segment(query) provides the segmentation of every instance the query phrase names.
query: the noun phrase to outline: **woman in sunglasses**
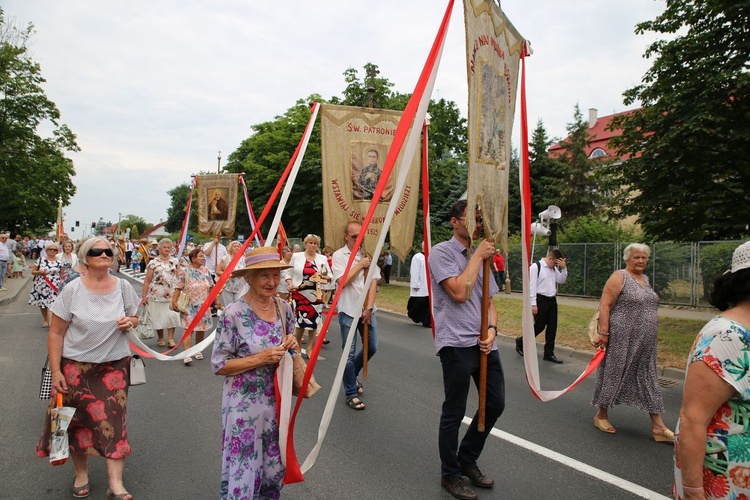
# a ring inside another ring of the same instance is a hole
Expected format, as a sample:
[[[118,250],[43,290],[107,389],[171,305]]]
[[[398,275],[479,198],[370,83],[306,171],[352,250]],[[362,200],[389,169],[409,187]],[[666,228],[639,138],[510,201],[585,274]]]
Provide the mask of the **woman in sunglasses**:
[[[49,317],[48,310],[57,297],[59,292],[63,262],[57,258],[60,248],[57,243],[53,242],[45,246],[46,257],[40,257],[32,267],[31,273],[34,277],[33,284],[28,304],[39,307],[43,320],[43,328],[49,328]]]
[[[48,456],[50,439],[50,412],[54,406],[54,394],[63,393],[63,406],[76,408],[75,416],[68,429],[71,456],[74,467],[74,480],[71,491],[74,498],[88,497],[92,489],[89,484],[88,456],[103,456],[106,461],[108,484],[106,498],[129,500],[133,498],[124,488],[122,480],[125,458],[131,453],[126,428],[126,414],[129,381],[130,351],[126,332],[138,324],[137,311],[139,298],[132,286],[109,273],[114,253],[105,238],[97,237],[84,241],[77,255],[88,271],[79,278],[68,283],[50,309],[52,314],[48,341],[49,361],[52,374],[52,397],[48,405],[43,434],[37,446],[37,454],[41,457]]]

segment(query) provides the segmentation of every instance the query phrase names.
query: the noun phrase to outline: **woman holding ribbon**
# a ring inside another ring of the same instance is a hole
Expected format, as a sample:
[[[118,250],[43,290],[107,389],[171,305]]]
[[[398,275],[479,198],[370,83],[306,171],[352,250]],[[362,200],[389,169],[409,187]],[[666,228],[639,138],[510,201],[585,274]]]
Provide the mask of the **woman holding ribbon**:
[[[142,295],[142,303],[147,304],[153,327],[157,333],[159,347],[165,347],[164,330],[167,330],[169,348],[175,347],[174,334],[176,327],[180,325],[180,315],[170,309],[177,279],[177,271],[179,267],[179,263],[177,259],[171,256],[173,248],[173,242],[166,237],[158,242],[158,255],[149,261],[143,286]]]
[[[63,262],[57,258],[60,248],[57,243],[53,242],[46,245],[45,249],[46,257],[40,256],[32,268],[31,273],[34,277],[33,284],[28,304],[39,307],[43,320],[42,328],[49,328],[49,323],[48,310],[54,302],[58,295],[61,282],[61,274],[63,267]]]
[[[332,280],[332,273],[326,257],[316,252],[321,241],[318,236],[310,234],[304,238],[305,251],[293,254],[289,264],[291,268],[286,272],[284,277],[289,287],[293,301],[296,318],[296,325],[295,334],[297,341],[301,344],[304,331],[308,331],[308,348],[312,349],[314,345],[320,320],[323,304],[321,284]]]
[[[280,271],[289,267],[281,264],[275,247],[262,247],[250,251],[244,258],[244,268],[233,271],[232,276],[245,278],[250,290],[239,300],[228,305],[218,323],[212,358],[213,371],[217,375],[224,376],[222,403],[222,470],[220,496],[222,500],[248,498],[279,499],[286,470],[280,455],[276,391],[274,377],[277,364],[289,349],[296,349],[298,345],[294,336],[290,334],[293,328],[293,314],[287,302],[276,299],[276,289],[280,280]]]
[[[90,496],[88,461],[89,456],[103,456],[106,461],[108,484],[106,498],[117,500],[132,500],[133,496],[126,492],[122,479],[126,457],[131,453],[126,426],[130,360],[130,351],[126,332],[137,325],[138,296],[130,284],[109,274],[114,252],[105,238],[97,237],[88,240],[79,247],[79,259],[87,268],[87,272],[80,278],[69,283],[51,307],[51,322],[48,341],[49,361],[52,378],[52,394],[62,393],[64,406],[77,408],[69,427],[70,451],[74,468],[74,479],[71,492],[75,499]],[[48,405],[43,434],[37,446],[37,456],[49,456],[51,411],[54,407],[54,396]]]
[[[172,309],[177,310],[178,299],[183,292],[189,296],[188,311],[180,313],[183,328],[187,329],[197,315],[201,307],[208,297],[214,284],[210,272],[205,266],[205,254],[199,246],[188,253],[189,265],[179,268],[172,303]],[[198,324],[194,328],[196,343],[202,342],[206,331],[213,327],[211,309],[209,306]],[[191,346],[192,334],[184,340],[183,345],[186,350]],[[183,360],[185,365],[189,365],[193,362],[191,357],[187,357]],[[195,360],[203,360],[203,354],[199,352],[195,354]],[[217,307],[221,306],[217,298],[214,303]]]

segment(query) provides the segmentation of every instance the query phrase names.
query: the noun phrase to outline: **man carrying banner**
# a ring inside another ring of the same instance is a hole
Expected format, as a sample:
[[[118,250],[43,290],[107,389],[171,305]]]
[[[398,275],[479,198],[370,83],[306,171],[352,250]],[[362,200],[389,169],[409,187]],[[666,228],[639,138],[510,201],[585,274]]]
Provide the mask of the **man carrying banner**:
[[[494,481],[485,476],[476,465],[489,432],[505,408],[504,373],[495,343],[497,314],[494,304],[490,300],[487,341],[479,341],[481,324],[483,261],[494,254],[494,245],[485,239],[475,249],[471,249],[473,239],[477,237],[483,220],[477,216],[474,236],[469,234],[466,221],[468,215],[467,201],[461,200],[452,207],[450,222],[453,229],[453,239],[434,246],[429,258],[433,295],[436,352],[442,364],[445,398],[442,407],[439,431],[439,448],[441,463],[441,485],[455,498],[469,500],[477,498],[477,494],[467,486],[461,475],[467,476],[476,487],[493,488]],[[487,356],[487,380],[485,426],[484,432],[479,432],[476,412],[459,448],[458,443],[459,429],[466,410],[466,403],[471,379],[478,381],[479,376],[480,356]],[[499,290],[495,280],[490,280],[490,296],[496,294]]]
[[[338,305],[338,316],[342,339],[342,349],[346,342],[356,311],[358,299],[364,291],[365,273],[370,266],[371,260],[368,256],[363,255],[361,251],[357,253],[348,274],[344,276],[345,269],[358,236],[361,229],[361,224],[357,222],[349,222],[344,233],[346,244],[332,255],[332,270],[334,279],[341,290]],[[365,406],[359,397],[365,390],[356,378],[364,365],[364,354],[362,350],[356,353],[356,334],[351,346],[343,376],[343,383],[347,405],[354,410],[364,410]],[[376,266],[374,276],[365,300],[361,317],[357,325],[360,336],[364,335],[366,325],[368,325],[368,361],[373,357],[378,348],[377,333],[377,323],[375,313],[375,304],[377,284],[379,277],[379,271]]]

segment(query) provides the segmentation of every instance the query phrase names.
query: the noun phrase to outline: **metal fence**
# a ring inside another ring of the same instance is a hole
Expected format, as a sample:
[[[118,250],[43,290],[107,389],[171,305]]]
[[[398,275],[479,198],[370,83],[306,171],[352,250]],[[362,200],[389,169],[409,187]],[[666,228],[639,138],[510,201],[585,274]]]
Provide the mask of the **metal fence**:
[[[690,306],[710,306],[708,299],[714,279],[730,268],[732,254],[742,240],[682,243],[664,242],[651,244],[651,254],[646,272],[654,289],[659,295],[663,304]],[[599,298],[607,280],[614,271],[624,268],[622,253],[629,242],[612,242],[608,243],[564,243],[558,246],[567,259],[568,271],[568,281],[559,287],[558,295],[592,298]],[[509,245],[506,266],[514,292],[522,292],[521,267],[521,244]],[[392,274],[394,279],[409,280],[410,256],[404,263],[394,256]],[[537,246],[532,261],[537,261],[543,256],[544,248]]]

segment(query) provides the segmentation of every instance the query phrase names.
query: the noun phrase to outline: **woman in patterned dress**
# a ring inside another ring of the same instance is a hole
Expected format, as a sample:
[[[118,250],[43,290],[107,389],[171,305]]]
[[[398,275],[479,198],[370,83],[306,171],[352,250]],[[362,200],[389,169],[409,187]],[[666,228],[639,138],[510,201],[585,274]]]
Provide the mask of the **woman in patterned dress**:
[[[674,498],[687,500],[720,499],[750,499],[750,362],[747,357],[750,346],[750,240],[736,249],[733,256],[731,270],[715,280],[710,302],[722,312],[707,323],[697,336],[688,358],[682,405],[676,433]]]
[[[177,311],[177,302],[180,295],[185,292],[189,298],[188,311],[180,314],[183,328],[187,329],[190,324],[198,313],[200,308],[208,297],[214,283],[209,270],[205,266],[205,254],[201,248],[196,248],[188,253],[189,266],[179,267],[175,292],[172,299],[172,309]],[[204,314],[201,320],[194,329],[196,343],[202,342],[206,331],[213,326],[210,306]],[[191,347],[192,333],[183,343],[185,350]],[[191,357],[187,357],[183,360],[185,365],[189,365],[193,362]],[[195,356],[195,360],[203,360],[203,354],[199,351]],[[214,305],[221,307],[217,297]]]
[[[72,271],[78,264],[78,259],[74,252],[75,251],[75,247],[72,241],[66,240],[61,246],[61,251],[57,257],[63,265],[63,268],[61,274],[61,279],[63,283],[66,283],[73,280],[68,278]]]
[[[606,354],[598,370],[592,405],[599,407],[594,419],[594,425],[603,432],[615,434],[616,430],[608,420],[608,410],[616,404],[627,404],[649,413],[653,439],[658,442],[674,442],[674,434],[664,423],[662,416],[665,410],[656,368],[657,338],[657,328],[659,297],[652,289],[644,272],[651,252],[647,245],[634,243],[627,246],[624,251],[625,269],[614,272],[605,284],[599,308],[599,335],[597,346],[606,347]]]
[[[243,278],[231,277],[226,281],[223,292],[224,298],[224,303],[228,304],[237,300],[247,292],[247,285]],[[235,240],[229,243],[227,247],[227,255],[222,259],[220,261],[216,268],[217,279],[224,271],[229,263],[234,257],[236,253],[242,246],[240,242]]]
[[[43,320],[43,328],[49,328],[49,317],[48,310],[54,302],[58,295],[61,281],[61,274],[63,267],[63,263],[57,257],[60,246],[53,242],[46,245],[45,250],[47,257],[40,257],[32,268],[31,273],[34,277],[33,284],[28,304],[39,307]]]
[[[318,298],[316,290],[316,283],[310,280],[315,276],[320,277],[327,277],[332,281],[332,274],[326,257],[316,252],[321,241],[318,236],[310,234],[304,238],[305,251],[294,253],[289,263],[291,267],[284,276],[292,296],[296,318],[296,325],[295,334],[297,341],[301,344],[304,332],[308,331],[308,349],[311,350],[314,346],[323,305],[323,300]]]
[[[177,280],[178,260],[172,256],[173,242],[165,237],[158,244],[158,255],[150,260],[148,264],[142,291],[142,303],[147,304],[153,327],[157,333],[159,347],[165,347],[164,330],[167,329],[168,341],[167,345],[171,348],[175,346],[174,336],[175,328],[180,325],[180,316],[170,309],[175,286]]]
[[[79,250],[79,259],[89,269],[82,277],[69,283],[51,307],[51,323],[48,342],[50,368],[52,372],[52,397],[49,401],[43,434],[37,446],[37,456],[49,456],[50,430],[50,412],[54,405],[54,394],[62,392],[64,406],[77,408],[68,430],[71,457],[74,467],[74,480],[71,492],[75,499],[90,496],[88,461],[89,456],[103,456],[106,461],[108,484],[106,499],[132,500],[133,496],[126,492],[122,479],[126,457],[131,453],[126,426],[130,353],[126,332],[137,325],[138,296],[131,285],[109,274],[114,252],[105,238],[97,237],[84,241]]]
[[[228,305],[218,323],[212,358],[213,372],[224,377],[222,403],[222,471],[220,491],[220,499],[279,499],[286,470],[280,454],[274,375],[277,364],[288,349],[296,349],[298,345],[294,336],[290,334],[293,328],[293,314],[288,304],[275,298],[281,270],[288,267],[280,263],[276,250],[272,246],[253,249],[245,258],[245,267],[234,271],[231,275],[244,277],[250,290],[239,300]]]

